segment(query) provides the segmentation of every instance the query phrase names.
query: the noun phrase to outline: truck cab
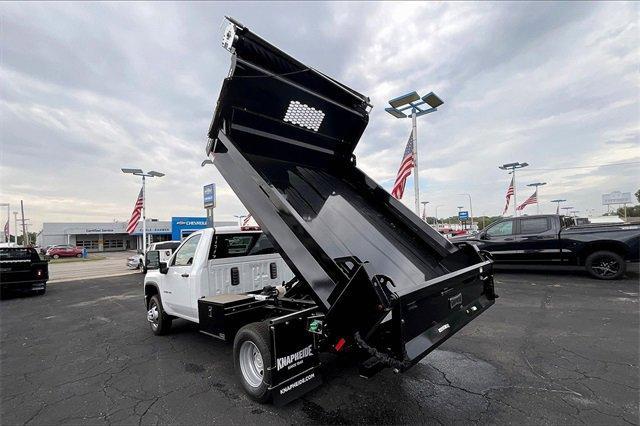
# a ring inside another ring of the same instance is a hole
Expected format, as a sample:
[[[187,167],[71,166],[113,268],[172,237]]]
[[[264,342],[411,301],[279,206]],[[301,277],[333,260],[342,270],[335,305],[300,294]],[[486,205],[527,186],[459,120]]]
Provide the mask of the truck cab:
[[[198,300],[205,297],[226,294],[237,294],[261,289],[266,286],[276,286],[292,279],[293,274],[281,257],[276,251],[268,237],[258,228],[220,227],[215,229],[209,228],[195,232],[187,237],[166,262],[162,260],[159,251],[149,251],[147,255],[147,273],[144,280],[145,300],[148,307],[153,294],[158,296],[165,314],[198,323]]]

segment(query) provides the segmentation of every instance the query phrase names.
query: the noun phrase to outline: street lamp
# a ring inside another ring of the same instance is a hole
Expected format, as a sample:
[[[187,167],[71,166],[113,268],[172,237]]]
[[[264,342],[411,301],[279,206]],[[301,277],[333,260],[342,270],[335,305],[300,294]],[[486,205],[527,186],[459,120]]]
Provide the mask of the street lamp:
[[[540,214],[539,205],[539,187],[548,184],[545,182],[537,182],[535,183],[527,184],[527,186],[536,188],[535,193],[536,191],[536,200],[537,210],[537,214]]]
[[[556,200],[551,200],[552,203],[557,203],[556,214],[559,214],[560,207],[560,203],[568,201],[565,199],[554,199]]]
[[[146,254],[147,249],[146,226],[146,177],[162,177],[166,174],[159,172],[155,171],[143,172],[142,169],[122,168],[122,172],[126,174],[131,174],[142,177],[142,210],[143,232],[143,254],[147,255]]]
[[[423,206],[423,210],[422,217],[424,221],[428,223],[427,221],[426,210],[426,205],[429,204],[429,201],[422,201],[421,203]]]
[[[505,170],[509,170],[513,175],[513,199],[514,217],[518,216],[517,215],[517,208],[516,185],[516,180],[515,178],[517,169],[520,169],[528,166],[529,164],[525,162],[524,163],[517,162],[513,163],[508,163],[498,167],[500,169]]]
[[[420,216],[420,202],[419,179],[417,130],[416,118],[436,111],[438,107],[444,103],[435,93],[431,92],[421,98],[416,91],[414,91],[388,101],[391,107],[384,110],[397,118],[406,118],[410,116],[412,119],[412,132],[414,165],[414,180],[415,202],[415,209],[416,215]],[[424,109],[426,104],[430,108]]]

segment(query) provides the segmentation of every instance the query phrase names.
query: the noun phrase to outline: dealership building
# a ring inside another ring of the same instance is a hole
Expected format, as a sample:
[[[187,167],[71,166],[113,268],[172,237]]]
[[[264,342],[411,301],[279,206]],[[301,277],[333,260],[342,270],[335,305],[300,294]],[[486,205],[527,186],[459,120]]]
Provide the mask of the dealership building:
[[[42,231],[37,238],[37,244],[42,247],[61,244],[67,244],[85,248],[91,252],[134,250],[142,248],[142,225],[141,221],[131,235],[126,232],[128,222],[82,222],[74,223],[44,222]],[[208,227],[207,217],[172,217],[171,221],[164,221],[147,219],[146,225],[147,239],[149,243],[171,240],[181,240],[193,232]],[[214,226],[233,226],[238,224],[234,221],[228,222],[216,222]]]

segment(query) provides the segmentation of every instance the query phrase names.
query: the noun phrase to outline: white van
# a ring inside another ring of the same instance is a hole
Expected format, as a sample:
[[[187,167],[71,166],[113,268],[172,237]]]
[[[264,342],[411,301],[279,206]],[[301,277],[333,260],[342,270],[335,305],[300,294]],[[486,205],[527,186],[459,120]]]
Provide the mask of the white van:
[[[278,286],[292,279],[294,275],[281,257],[276,251],[267,236],[257,228],[221,227],[215,229],[209,228],[195,232],[187,237],[166,262],[152,263],[160,260],[150,251],[147,255],[147,273],[144,280],[145,302],[149,310],[150,321],[153,327],[170,327],[170,316],[179,317],[198,323],[198,299],[215,295],[244,293],[255,290],[260,290],[266,286]],[[152,320],[163,314],[166,319],[162,325]],[[154,306],[149,306],[154,294],[159,299]]]

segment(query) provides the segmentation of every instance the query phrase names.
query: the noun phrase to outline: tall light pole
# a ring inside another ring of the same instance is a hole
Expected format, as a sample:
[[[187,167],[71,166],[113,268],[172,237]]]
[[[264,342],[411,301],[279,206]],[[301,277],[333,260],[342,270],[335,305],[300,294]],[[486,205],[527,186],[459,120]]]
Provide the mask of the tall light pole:
[[[498,167],[500,169],[505,170],[509,170],[513,175],[513,203],[514,217],[518,216],[517,215],[517,207],[516,186],[516,181],[515,177],[516,175],[516,170],[523,168],[528,166],[529,164],[525,162],[524,163],[516,162],[514,163],[508,163]]]
[[[572,206],[566,206],[561,208],[563,209],[561,210],[565,210],[565,215],[568,215],[573,208],[574,210],[574,207]]]
[[[429,201],[422,201],[421,203],[423,206],[423,210],[422,217],[424,221],[428,223],[427,221],[426,210],[426,205],[429,204]]]
[[[471,195],[468,193],[462,193],[457,195],[465,195],[468,197],[469,201],[470,214],[471,228],[473,230],[474,225],[472,201]]]
[[[410,116],[412,119],[412,132],[414,165],[414,180],[415,202],[415,211],[416,215],[420,216],[420,201],[419,178],[418,146],[417,131],[417,117],[437,111],[437,107],[441,106],[444,103],[435,93],[431,92],[421,98],[416,91],[414,91],[388,101],[391,107],[384,110],[397,118],[406,118]],[[424,105],[427,105],[431,108],[423,109]]]
[[[438,209],[439,207],[443,207],[445,205],[439,205],[435,206],[435,213],[436,225],[436,229],[438,229],[439,222],[438,221]]]
[[[565,199],[555,199],[550,201],[553,203],[557,203],[556,212],[556,214],[559,214],[560,207],[560,203],[568,201]]]
[[[143,254],[146,254],[147,249],[146,226],[146,177],[162,177],[166,175],[160,172],[154,171],[144,172],[140,169],[122,168],[122,172],[126,174],[131,174],[142,177],[142,199],[143,203],[142,208],[143,232]]]
[[[548,184],[545,182],[537,182],[535,183],[527,184],[528,187],[535,187],[536,195],[537,214],[540,214],[539,203],[539,187]]]

